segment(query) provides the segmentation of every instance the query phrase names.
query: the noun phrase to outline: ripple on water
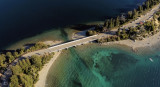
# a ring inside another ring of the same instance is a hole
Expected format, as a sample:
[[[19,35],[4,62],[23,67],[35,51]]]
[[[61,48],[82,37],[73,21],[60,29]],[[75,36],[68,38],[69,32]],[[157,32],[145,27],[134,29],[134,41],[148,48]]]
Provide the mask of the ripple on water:
[[[49,84],[45,87],[158,87],[160,86],[159,82],[160,74],[159,66],[160,67],[159,63],[160,61],[159,59],[160,57],[153,54],[152,55],[148,54],[148,56],[151,56],[154,61],[153,62],[149,60],[149,59],[146,55],[142,55],[138,53],[133,53],[130,49],[126,48],[127,49],[121,49],[124,47],[112,46],[101,46],[93,44],[91,45],[78,46],[77,48],[72,48],[66,51],[65,50],[55,64],[53,64],[48,75],[46,83]]]

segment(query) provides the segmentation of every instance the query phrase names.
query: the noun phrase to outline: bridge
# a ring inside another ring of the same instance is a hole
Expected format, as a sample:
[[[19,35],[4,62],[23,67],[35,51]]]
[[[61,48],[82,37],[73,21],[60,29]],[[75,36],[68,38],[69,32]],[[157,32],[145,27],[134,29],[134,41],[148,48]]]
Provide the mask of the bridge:
[[[44,49],[32,52],[26,54],[21,57],[26,57],[24,58],[29,57],[33,55],[42,55],[46,53],[58,52],[64,49],[67,49],[71,47],[75,47],[79,45],[87,44],[88,43],[96,40],[100,38],[99,37],[102,35],[98,36],[100,35],[94,35],[92,36],[86,37],[75,40],[68,42],[57,45],[54,45],[46,49]]]
[[[102,37],[110,36],[110,34],[108,34],[102,33],[102,34],[90,36],[88,37],[80,38],[76,40],[68,42],[54,46],[49,47],[49,48],[36,51],[28,53],[22,56],[23,57],[29,57],[36,54],[37,55],[41,55],[45,53],[48,53],[60,51],[64,49],[67,49],[71,47],[76,47],[76,46],[85,44],[96,40],[101,38]],[[148,20],[153,17],[153,14],[157,11],[159,10],[160,4],[158,4],[158,5],[154,7],[151,11],[147,13],[148,14],[140,17],[136,20],[123,26],[123,27],[128,28],[126,27],[137,26],[137,23],[141,22],[139,21],[144,21]],[[16,63],[20,60],[22,59],[20,58],[17,59],[12,62],[7,69],[4,74],[4,78],[1,80],[3,80],[2,83],[2,87],[8,87],[9,83],[8,84],[9,79],[12,74],[11,67],[12,66],[16,65]],[[114,32],[118,29],[113,29],[115,30],[111,30]]]
[[[85,44],[92,42],[102,37],[102,35],[105,35],[103,34],[99,34],[101,35],[96,34],[98,35],[88,36],[90,37],[79,38],[79,39],[64,43],[57,45],[52,46],[46,49],[44,49],[32,52],[28,53],[22,56],[26,58],[27,57],[29,57],[33,55],[42,55],[46,53],[58,52],[62,50],[67,49],[71,47],[74,47]]]
[[[33,52],[29,53],[25,55],[22,56],[27,57],[28,57],[35,54],[41,54],[45,53],[49,52],[48,53],[60,51],[64,49],[67,49],[71,47],[75,47],[79,45],[81,45],[94,41],[103,37],[106,37],[111,36],[111,32],[110,34],[102,33],[100,34],[99,34],[87,37],[83,36],[83,38],[78,38],[75,40],[61,44],[54,46],[49,47],[49,48]],[[140,17],[139,17],[135,20],[131,22],[124,25],[120,28],[126,28],[131,27],[138,26],[139,22],[144,21],[150,20],[153,16],[154,13],[158,11],[159,11],[160,5],[159,3],[157,6],[156,6],[145,15],[143,15]],[[112,34],[115,34],[116,30],[117,32],[117,27],[116,29],[111,30]]]
[[[51,52],[53,52],[60,51],[64,49],[67,49],[71,47],[77,47],[75,46],[86,44],[90,42],[94,41],[98,39],[98,37],[97,39],[98,35],[95,35],[91,36],[84,38],[76,40],[62,44],[55,46],[53,46],[47,49]]]
[[[93,41],[97,40],[99,38],[98,35],[95,35],[91,36],[79,39],[69,42],[68,42],[61,44],[49,47],[49,48],[36,51],[28,53],[22,56],[22,57],[15,60],[11,63],[7,69],[4,74],[4,76],[2,80],[3,80],[2,87],[8,87],[9,83],[8,84],[9,78],[12,74],[11,67],[12,66],[13,66],[17,64],[19,60],[21,60],[25,58],[27,58],[33,55],[42,55],[46,53],[49,53],[61,51],[61,50],[70,48],[71,47],[77,47],[75,46],[86,44]]]

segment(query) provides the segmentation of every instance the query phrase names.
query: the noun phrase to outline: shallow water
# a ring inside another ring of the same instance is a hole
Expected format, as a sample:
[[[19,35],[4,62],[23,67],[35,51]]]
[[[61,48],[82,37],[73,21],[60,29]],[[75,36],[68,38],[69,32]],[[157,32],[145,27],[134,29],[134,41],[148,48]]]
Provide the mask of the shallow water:
[[[52,66],[47,77],[46,86],[47,87],[159,87],[160,85],[159,81],[160,75],[160,69],[159,71],[160,65],[160,58],[159,54],[160,50],[153,50],[156,51],[154,54],[145,54],[133,53],[129,48],[123,49],[122,48],[124,47],[112,46],[102,46],[91,44],[93,45],[88,45],[80,46],[76,48],[72,48],[67,51],[64,51],[64,52]],[[153,62],[149,60],[149,58],[153,58]]]
[[[11,45],[23,40],[25,43],[24,39],[28,38],[32,38],[33,36],[38,37],[36,38],[37,40],[36,41],[42,40],[41,38],[42,38],[45,40],[49,39],[55,39],[53,38],[64,40],[62,39],[66,37],[66,34],[64,26],[76,24],[92,22],[97,21],[104,21],[104,18],[108,17],[113,17],[129,10],[131,10],[136,7],[139,3],[144,1],[146,0],[75,0],[44,0],[33,1],[27,0],[0,0],[0,49],[5,49]],[[53,30],[52,35],[50,32],[49,37],[41,35],[47,32]],[[34,41],[34,39],[30,39],[29,41]]]
[[[46,87],[160,87],[159,79],[160,77],[159,72],[160,74],[160,59],[159,61],[160,56],[159,54],[160,52],[159,45],[153,48],[145,49],[140,49],[137,53],[133,53],[131,49],[124,46],[101,46],[93,44],[89,45],[78,46],[77,48],[72,48],[68,50],[63,52],[62,54],[56,61],[52,66],[47,77]],[[141,2],[146,0],[81,0],[77,1],[73,0],[47,0],[43,1],[39,0],[39,2],[35,1],[31,1],[25,0],[21,1],[15,0],[10,2],[1,0],[0,3],[1,8],[0,11],[1,12],[0,17],[0,49],[8,47],[10,49],[18,48],[21,44],[36,42],[42,40],[62,40],[67,41],[74,30],[65,27],[63,26],[82,23],[86,23],[91,22],[104,20],[105,17],[113,17],[120,14],[120,13],[125,12],[134,8]],[[148,59],[153,58],[153,62]]]

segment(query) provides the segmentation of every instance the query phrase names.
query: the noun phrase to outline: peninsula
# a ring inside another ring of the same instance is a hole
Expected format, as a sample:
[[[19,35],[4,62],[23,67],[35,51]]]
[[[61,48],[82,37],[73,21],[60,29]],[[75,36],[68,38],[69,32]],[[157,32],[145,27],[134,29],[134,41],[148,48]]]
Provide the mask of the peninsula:
[[[134,49],[138,47],[141,47],[150,46],[158,42],[160,37],[159,27],[160,15],[160,1],[158,0],[147,0],[144,4],[139,6],[138,9],[134,9],[134,11],[129,11],[127,15],[108,20],[105,21],[104,25],[99,25],[92,28],[87,31],[84,31],[74,34],[73,39],[75,40],[64,43],[54,44],[49,45],[42,43],[37,43],[32,46],[28,48],[22,48],[18,50],[13,53],[9,52],[0,55],[1,71],[1,83],[2,87],[16,87],[20,86],[25,87],[33,87],[35,83],[36,85],[34,86],[39,87],[44,87],[47,74],[48,71],[52,64],[56,59],[61,52],[62,50],[67,49],[71,47],[77,47],[75,46],[86,44],[95,41],[99,43],[106,44],[111,43],[111,44],[115,43],[118,44],[127,45],[133,48]],[[85,33],[86,35],[83,34]],[[40,78],[39,76],[40,73]]]

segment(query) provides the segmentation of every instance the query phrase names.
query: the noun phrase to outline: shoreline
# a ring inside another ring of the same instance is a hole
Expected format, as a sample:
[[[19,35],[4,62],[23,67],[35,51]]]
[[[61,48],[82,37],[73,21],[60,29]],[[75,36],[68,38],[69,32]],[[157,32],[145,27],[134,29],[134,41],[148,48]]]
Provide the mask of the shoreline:
[[[144,40],[139,41],[141,40],[136,41],[130,40],[131,39],[117,41],[111,42],[107,42],[100,44],[103,45],[116,45],[114,44],[120,45],[124,45],[132,48],[134,53],[135,52],[138,50],[136,50],[137,48],[146,47],[151,47],[156,44],[160,41],[160,32],[158,32],[158,33],[154,35],[147,38],[144,38]],[[51,67],[55,62],[57,60],[61,53],[61,51],[57,52],[55,52],[54,57],[53,55],[53,59],[52,57],[51,60],[43,66],[42,70],[41,70],[37,73],[39,73],[39,80],[36,82],[35,87],[45,87],[47,85],[46,82],[47,76],[49,71]],[[74,38],[73,36],[76,35],[75,38],[75,40],[77,36],[78,38],[80,35],[73,33],[72,38]],[[81,38],[83,38],[83,36],[85,37],[84,33],[85,34],[82,30],[83,34],[81,33],[80,33],[82,36]],[[46,44],[48,44],[52,45],[51,42],[46,42]],[[86,30],[85,31],[86,33]]]
[[[45,49],[42,49],[31,52],[24,54],[20,57],[16,59],[13,61],[12,62],[4,73],[5,73],[3,79],[3,84],[2,87],[4,86],[5,87],[7,86],[5,85],[9,85],[8,82],[7,82],[10,77],[11,75],[12,77],[12,72],[11,67],[16,65],[18,62],[18,61],[23,59],[24,58],[28,58],[33,55],[43,55],[47,52],[51,52],[46,50],[49,48]],[[38,70],[39,75],[38,79],[40,79],[34,84],[32,85],[35,85],[37,87],[44,87],[45,85],[45,81],[49,70],[52,65],[56,60],[60,54],[62,52],[60,51],[58,52],[53,52],[55,53],[51,59],[50,58],[50,62],[49,60],[46,64],[45,63],[43,67],[39,72]],[[63,41],[44,41],[43,43],[47,45],[52,45],[50,46],[59,44]],[[1,83],[0,85],[1,87]],[[37,54],[38,53],[40,54]]]
[[[135,49],[139,48],[152,47],[152,46],[157,44],[160,40],[160,32],[158,32],[158,33],[150,37],[146,38],[144,38],[144,40],[139,41],[135,41],[135,42],[132,40],[127,39],[129,40],[123,40],[119,41],[111,42],[102,43],[101,45],[114,45],[114,44],[127,46],[131,48],[132,48],[132,49],[135,53],[137,50]],[[49,71],[51,67],[59,56],[61,52],[56,52],[53,58],[46,64],[44,66],[40,72],[39,70],[39,79],[35,85],[35,87],[45,87],[46,83],[46,79]]]
[[[53,59],[52,57],[50,61],[47,62],[49,63],[47,63],[43,66],[42,70],[39,71],[38,74],[39,72],[39,77],[38,81],[33,85],[36,87],[45,87],[46,83],[46,79],[49,71],[52,65],[53,63],[54,65],[54,63],[61,53],[61,51],[57,52],[53,52],[55,53],[53,57]],[[49,45],[56,45],[61,43],[63,41],[45,41],[42,43]]]
[[[39,74],[39,80],[36,82],[35,87],[45,87],[46,83],[46,79],[49,71],[52,65],[53,63],[54,65],[54,63],[61,53],[61,51],[59,52],[55,52],[55,54],[51,60],[46,64],[43,66],[42,70],[38,72]]]
[[[160,31],[155,34],[151,36],[144,38],[142,39],[144,40],[136,40],[134,41],[129,39],[125,40],[107,42],[102,43],[101,45],[108,45],[113,44],[111,45],[115,44],[124,45],[132,48],[132,49],[135,53],[139,47],[140,48],[152,47],[152,46],[157,44],[160,40]],[[154,17],[153,16],[152,14],[154,14],[157,9],[158,12],[160,4],[157,5],[153,8],[151,9],[153,10],[149,11],[147,15],[140,15],[142,16],[130,23],[126,23],[128,24],[123,25],[123,27],[127,27],[138,26],[137,23],[138,23],[144,20],[144,21],[148,20],[152,20],[150,19]],[[87,37],[86,34],[86,32],[87,30],[83,31],[81,31],[73,34],[71,38],[74,40],[74,39],[78,39]],[[108,35],[104,33],[103,34],[102,32],[101,37],[107,37],[110,35]],[[117,29],[113,29],[112,31],[118,30],[118,27]],[[100,36],[99,33],[98,35]]]
[[[144,38],[143,40],[138,40],[134,41],[129,39],[125,40],[116,41],[112,42],[105,42],[100,45],[114,45],[115,44],[128,46],[128,47],[132,48],[132,49],[135,53],[136,49],[141,48],[151,47],[157,44],[160,40],[160,30],[159,32],[152,36]],[[76,33],[75,32],[72,36],[73,41],[75,39],[87,37],[83,34],[87,31],[81,31]]]
[[[160,32],[158,32],[158,33],[154,35],[147,38],[144,38],[144,40],[139,41],[141,40],[135,41],[131,40],[127,39],[128,40],[123,40],[112,42],[107,42],[101,44],[103,45],[109,45],[113,44],[112,45],[116,44],[125,45],[131,47],[133,50],[134,51],[136,52],[136,48],[145,47],[150,47],[154,45],[159,42],[160,36]],[[49,71],[52,65],[53,63],[54,65],[54,63],[58,57],[60,55],[61,51],[59,52],[55,52],[55,54],[53,58],[46,64],[43,66],[42,70],[38,72],[39,74],[39,79],[35,85],[35,87],[45,87],[46,83],[46,79]],[[85,33],[87,30],[83,31],[82,31],[75,34],[76,33],[73,33],[72,38],[73,39],[81,38],[86,37],[85,34]]]
[[[158,32],[158,33],[154,35],[147,38],[145,38],[142,40],[137,40],[135,41],[127,39],[128,40],[124,40],[112,42],[108,42],[102,43],[102,45],[106,45],[115,44],[124,45],[132,48],[134,52],[135,51],[137,50],[135,49],[142,48],[151,47],[157,44],[160,40],[160,32]]]

